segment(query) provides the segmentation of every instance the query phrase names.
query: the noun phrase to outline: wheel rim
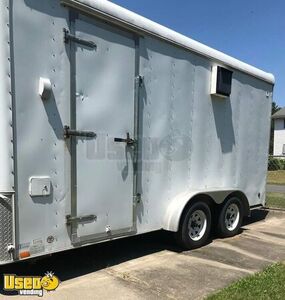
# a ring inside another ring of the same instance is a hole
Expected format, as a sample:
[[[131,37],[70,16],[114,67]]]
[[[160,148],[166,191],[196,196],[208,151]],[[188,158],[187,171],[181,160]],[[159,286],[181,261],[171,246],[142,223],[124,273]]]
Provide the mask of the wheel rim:
[[[228,207],[225,214],[225,222],[226,228],[230,231],[234,231],[237,227],[239,223],[240,217],[240,211],[238,205],[234,203],[233,203],[228,206]]]
[[[190,217],[188,225],[189,235],[190,238],[194,241],[199,241],[204,235],[206,231],[207,225],[207,218],[205,213],[201,210],[195,210]]]

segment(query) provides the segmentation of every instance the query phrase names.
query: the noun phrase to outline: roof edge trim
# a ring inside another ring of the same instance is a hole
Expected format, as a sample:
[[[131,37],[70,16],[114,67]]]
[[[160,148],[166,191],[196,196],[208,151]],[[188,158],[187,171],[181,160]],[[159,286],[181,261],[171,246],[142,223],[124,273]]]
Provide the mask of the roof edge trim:
[[[150,34],[191,51],[207,57],[211,59],[248,74],[274,85],[275,83],[275,78],[273,74],[261,70],[223,53],[185,36],[137,14],[106,0],[60,0],[63,5],[67,6],[92,15],[117,23],[133,30]]]

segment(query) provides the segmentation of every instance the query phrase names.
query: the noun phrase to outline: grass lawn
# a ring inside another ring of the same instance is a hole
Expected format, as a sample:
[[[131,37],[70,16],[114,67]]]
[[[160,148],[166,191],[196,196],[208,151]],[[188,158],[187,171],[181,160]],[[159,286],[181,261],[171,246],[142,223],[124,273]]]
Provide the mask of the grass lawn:
[[[285,194],[279,193],[267,193],[266,200],[266,205],[267,207],[278,208],[284,208],[285,210]]]
[[[285,299],[285,264],[279,263],[280,264],[275,264],[267,268],[262,272],[256,274],[242,279],[217,293],[207,298],[207,300],[218,300],[233,299],[237,300],[266,299],[275,300],[280,299]]]
[[[279,170],[277,171],[268,171],[267,183],[270,184],[272,184],[285,185],[285,170]]]

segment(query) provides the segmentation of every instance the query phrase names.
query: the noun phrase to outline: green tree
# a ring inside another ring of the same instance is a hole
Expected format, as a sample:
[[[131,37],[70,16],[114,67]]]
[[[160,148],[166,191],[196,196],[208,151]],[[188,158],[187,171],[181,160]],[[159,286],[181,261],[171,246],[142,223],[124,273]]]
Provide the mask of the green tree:
[[[270,143],[269,154],[273,155],[274,139],[274,120],[272,120],[271,124],[271,128]],[[272,106],[272,115],[274,114],[281,109],[276,103],[276,102],[273,101]]]

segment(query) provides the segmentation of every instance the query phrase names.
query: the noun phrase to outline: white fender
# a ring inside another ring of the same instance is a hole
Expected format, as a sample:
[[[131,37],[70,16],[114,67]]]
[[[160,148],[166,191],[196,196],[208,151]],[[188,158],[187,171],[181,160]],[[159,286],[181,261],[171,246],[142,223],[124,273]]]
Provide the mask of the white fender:
[[[166,213],[163,224],[163,229],[168,231],[177,232],[179,228],[180,219],[184,209],[188,202],[196,196],[200,194],[206,195],[212,198],[215,203],[220,204],[223,202],[228,195],[236,191],[235,189],[226,190],[216,189],[218,190],[189,191],[178,195],[171,201]]]

